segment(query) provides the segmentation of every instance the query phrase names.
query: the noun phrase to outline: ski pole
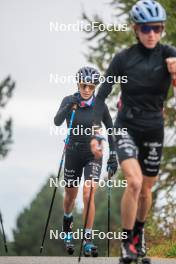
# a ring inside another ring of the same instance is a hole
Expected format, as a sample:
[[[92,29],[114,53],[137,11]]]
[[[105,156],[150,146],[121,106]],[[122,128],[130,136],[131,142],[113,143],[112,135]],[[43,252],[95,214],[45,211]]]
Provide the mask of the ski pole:
[[[66,138],[64,147],[63,152],[61,158],[60,164],[57,177],[55,177],[59,180],[60,175],[64,160],[64,158],[67,146],[69,144],[70,134],[70,133],[72,126],[75,115],[76,110],[77,106],[75,104],[72,109],[72,112],[68,129],[67,137]],[[54,189],[52,198],[48,214],[47,219],[43,236],[42,241],[42,243],[40,249],[40,254],[42,253],[44,245],[46,234],[48,227],[50,219],[53,206],[56,193],[57,189],[57,185]]]
[[[2,215],[0,211],[0,219],[2,231],[4,244],[5,252],[8,253],[8,249],[6,239],[5,233],[4,229]]]
[[[83,236],[81,240],[80,250],[79,255],[78,262],[82,261],[81,260],[82,251],[84,238],[86,226],[87,226],[89,211],[90,207],[90,203],[92,194],[93,187],[92,180],[91,178],[91,186],[90,190],[89,197],[88,205],[85,218],[83,230]]]
[[[111,211],[110,212],[111,206],[111,188],[109,184],[108,187],[108,234],[110,231],[110,225]],[[110,241],[108,237],[108,258],[110,255]],[[111,178],[111,173],[109,169],[108,174],[108,182]]]

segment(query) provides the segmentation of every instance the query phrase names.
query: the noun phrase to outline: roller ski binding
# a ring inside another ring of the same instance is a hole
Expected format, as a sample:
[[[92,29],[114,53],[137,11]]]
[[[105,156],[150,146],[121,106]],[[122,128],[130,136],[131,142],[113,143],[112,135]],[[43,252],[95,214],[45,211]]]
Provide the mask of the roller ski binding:
[[[83,242],[83,253],[85,257],[90,257],[90,256],[94,257],[98,257],[98,250],[97,246],[94,245],[91,238],[91,234],[86,234],[86,237]]]
[[[73,255],[74,251],[74,247],[72,233],[73,233],[72,231],[73,221],[73,217],[71,217],[69,218],[64,216],[63,223],[63,232],[65,232],[64,243],[66,248],[66,252],[67,251],[69,255]]]

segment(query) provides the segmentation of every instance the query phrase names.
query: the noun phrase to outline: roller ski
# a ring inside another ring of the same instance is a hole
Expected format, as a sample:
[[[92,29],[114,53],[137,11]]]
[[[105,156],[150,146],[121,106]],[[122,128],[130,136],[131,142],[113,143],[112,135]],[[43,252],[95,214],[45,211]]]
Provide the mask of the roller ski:
[[[83,253],[85,257],[90,257],[90,256],[94,257],[98,257],[98,250],[97,246],[94,245],[91,238],[91,234],[87,234],[86,237],[83,242]]]
[[[145,258],[137,257],[137,259],[135,260],[129,260],[128,258],[128,260],[121,258],[120,259],[119,264],[151,264],[151,259],[149,258]]]
[[[137,262],[135,263],[140,264],[151,264],[151,259],[150,258],[142,257],[138,257],[137,260]]]
[[[137,259],[132,261],[133,260],[128,260],[121,258],[120,257],[120,261],[119,264],[151,264],[151,259],[149,258],[145,258],[137,257]]]
[[[70,217],[69,218],[64,216],[63,223],[63,232],[65,232],[64,243],[66,250],[67,251],[69,255],[73,255],[74,251],[73,237],[72,234],[73,218],[72,216]]]

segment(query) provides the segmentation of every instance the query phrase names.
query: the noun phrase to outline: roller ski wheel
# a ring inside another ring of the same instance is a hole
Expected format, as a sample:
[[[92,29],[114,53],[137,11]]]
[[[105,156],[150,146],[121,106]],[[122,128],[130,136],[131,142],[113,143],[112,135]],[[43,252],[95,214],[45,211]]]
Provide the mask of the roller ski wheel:
[[[151,264],[151,259],[146,257],[141,257],[143,258],[139,257],[138,256],[137,263],[138,264]]]
[[[121,257],[119,260],[119,264],[136,264],[137,262],[136,263],[137,259],[136,261],[128,259],[125,258],[125,259]]]
[[[69,255],[73,255],[74,251],[74,245],[72,241],[72,235],[68,233],[65,239],[64,238],[64,243],[66,248],[66,252],[67,251]]]
[[[90,256],[94,257],[98,257],[98,251],[97,246],[94,245],[90,242],[87,243],[87,241],[84,245],[83,250],[84,256],[87,257],[92,257]]]
[[[74,245],[72,244],[68,244],[70,245],[66,245],[66,251],[67,251],[69,255],[73,255],[74,253]]]
[[[129,259],[125,258],[126,259],[120,258],[119,260],[119,264],[138,264],[142,262],[138,262],[138,259],[134,260]]]
[[[98,250],[96,246],[92,247],[92,257],[98,257]]]
[[[120,264],[151,264],[151,259],[149,258],[144,257],[146,258],[138,258],[135,260],[126,259],[120,258],[119,263]]]
[[[65,232],[64,245],[65,243],[66,251],[67,251],[69,255],[73,255],[74,251],[74,247],[72,234],[73,232],[72,233],[73,221],[73,216],[69,217],[65,217],[64,215],[63,222],[63,226],[62,231]]]

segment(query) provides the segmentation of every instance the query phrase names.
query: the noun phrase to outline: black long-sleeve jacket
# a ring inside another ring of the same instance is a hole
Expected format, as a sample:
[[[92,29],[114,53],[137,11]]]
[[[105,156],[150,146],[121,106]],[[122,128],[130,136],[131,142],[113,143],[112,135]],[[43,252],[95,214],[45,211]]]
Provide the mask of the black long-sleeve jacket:
[[[83,108],[78,106],[76,110],[75,117],[73,123],[73,127],[72,125],[73,130],[71,130],[70,139],[71,142],[78,142],[82,143],[89,144],[92,136],[92,132],[91,134],[93,123],[93,112],[94,104],[91,105],[93,106],[85,107]],[[62,101],[62,102],[58,111],[54,119],[54,122],[56,126],[60,126],[64,121],[66,118],[67,126],[69,126],[72,110],[70,103],[69,104],[70,100],[69,101],[70,96],[66,96]],[[109,132],[108,138],[109,146],[111,151],[114,151],[114,144],[113,137],[111,134],[113,126],[112,120],[107,106],[108,105],[104,104],[101,115],[102,119],[101,121],[103,122],[106,128],[106,129],[110,129],[110,134]],[[87,131],[89,135],[88,136],[85,132],[87,128]],[[75,132],[72,131],[76,131],[76,135]],[[75,129],[78,128],[77,130]]]
[[[171,76],[167,69],[166,58],[171,57],[176,57],[176,48],[168,45],[163,45],[159,43],[157,45],[154,49],[146,49],[140,42],[122,51],[115,55],[106,73],[105,77],[110,76],[114,76],[116,79],[120,76],[127,76],[127,82],[121,82],[121,93],[122,107],[119,112],[115,124],[117,128],[119,120],[126,127],[130,127],[134,129],[143,131],[163,127],[163,116],[162,112],[164,100],[166,99],[171,82]],[[105,100],[111,92],[114,83],[106,81],[101,86],[96,97],[94,112],[94,117],[93,117],[95,124],[99,124],[102,110]]]

